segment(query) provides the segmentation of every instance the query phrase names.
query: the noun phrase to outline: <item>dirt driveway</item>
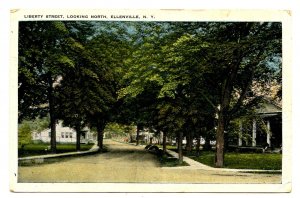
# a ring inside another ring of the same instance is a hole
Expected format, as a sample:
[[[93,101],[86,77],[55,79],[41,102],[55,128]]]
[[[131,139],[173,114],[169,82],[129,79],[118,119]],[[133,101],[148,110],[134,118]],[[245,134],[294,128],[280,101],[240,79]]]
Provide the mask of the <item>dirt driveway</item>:
[[[105,140],[104,143],[110,152],[106,153],[67,159],[55,163],[30,166],[20,166],[18,172],[18,182],[91,182],[95,182],[99,183],[104,182],[139,182],[148,183],[281,183],[281,175],[265,174],[256,174],[232,172],[201,170],[192,170],[187,167],[181,169],[175,168],[161,168],[156,156],[145,151],[143,147],[119,143],[111,140]]]

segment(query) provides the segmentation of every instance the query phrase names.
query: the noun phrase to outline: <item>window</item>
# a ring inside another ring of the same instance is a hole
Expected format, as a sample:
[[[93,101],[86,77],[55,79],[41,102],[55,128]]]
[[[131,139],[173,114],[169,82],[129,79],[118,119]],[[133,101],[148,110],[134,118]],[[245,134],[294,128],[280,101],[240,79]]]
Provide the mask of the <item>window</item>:
[[[64,132],[62,132],[61,135],[62,138],[64,138]]]
[[[51,132],[48,132],[48,136],[51,137]]]
[[[65,134],[66,138],[69,138],[69,133],[67,131]]]
[[[74,133],[70,132],[70,138],[72,138],[72,134]]]

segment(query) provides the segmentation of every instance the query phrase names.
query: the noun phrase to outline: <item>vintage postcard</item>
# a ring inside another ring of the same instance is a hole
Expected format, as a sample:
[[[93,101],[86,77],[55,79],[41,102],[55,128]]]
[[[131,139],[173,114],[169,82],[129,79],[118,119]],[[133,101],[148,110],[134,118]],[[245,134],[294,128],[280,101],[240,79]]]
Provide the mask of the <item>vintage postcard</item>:
[[[291,187],[291,36],[291,12],[284,10],[108,10],[17,9],[11,10],[10,67],[10,189],[15,192],[291,192]]]

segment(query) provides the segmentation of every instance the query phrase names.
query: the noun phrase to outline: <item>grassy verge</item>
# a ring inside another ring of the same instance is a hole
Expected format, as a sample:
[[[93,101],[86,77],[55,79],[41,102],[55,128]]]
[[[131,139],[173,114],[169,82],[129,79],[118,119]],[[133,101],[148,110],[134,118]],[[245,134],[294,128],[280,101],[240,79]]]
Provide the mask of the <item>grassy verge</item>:
[[[262,153],[244,153],[230,152],[226,152],[225,155],[224,164],[224,168],[239,169],[246,169],[269,170],[281,170],[282,168],[282,154],[278,154]],[[183,150],[183,155],[191,158],[199,162],[207,165],[213,167],[215,167],[214,162],[215,156],[215,152],[213,151],[200,151],[200,154],[197,158],[196,151],[194,150],[189,153],[185,150]],[[177,150],[176,146],[167,146],[167,149],[177,152]]]
[[[20,148],[18,148],[18,153],[19,157],[25,157],[30,156],[41,155],[50,154],[51,152],[49,149],[50,144],[27,144],[23,149],[23,150]],[[57,153],[61,153],[70,152],[76,151],[76,145],[74,144],[57,144]],[[81,147],[81,151],[86,151],[90,149],[94,145],[92,144],[81,144],[80,147]]]
[[[161,156],[160,158],[159,156],[159,160],[160,162],[162,167],[170,167],[185,166],[189,166],[189,164],[184,161],[183,162],[182,164],[179,164],[179,160],[177,158],[173,158],[166,156]]]
[[[248,169],[269,170],[281,170],[282,166],[282,156],[281,154],[277,154],[251,153],[235,153],[231,152],[233,153],[226,153],[225,155],[224,164],[224,168],[241,169]],[[204,164],[214,167],[214,163],[215,153],[210,151],[201,151],[199,157],[191,156],[191,158]]]
[[[166,148],[170,150],[177,150],[177,146],[167,145]],[[158,147],[162,149],[164,147],[161,145],[155,145]]]
[[[160,163],[162,167],[172,167],[185,166],[189,166],[189,164],[188,163],[184,161],[181,163],[180,164],[178,158],[175,158],[173,157],[169,154],[163,155],[162,152],[162,145],[156,145],[159,149],[160,147],[160,152],[156,153],[157,156]],[[167,149],[172,149],[176,148],[176,146],[167,146]]]

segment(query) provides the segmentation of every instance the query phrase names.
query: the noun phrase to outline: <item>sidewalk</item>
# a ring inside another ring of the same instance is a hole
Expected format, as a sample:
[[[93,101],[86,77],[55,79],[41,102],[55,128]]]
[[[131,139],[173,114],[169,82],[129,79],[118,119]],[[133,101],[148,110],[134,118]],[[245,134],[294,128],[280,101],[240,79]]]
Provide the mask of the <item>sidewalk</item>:
[[[33,156],[18,158],[19,165],[28,164],[35,164],[44,163],[44,162],[49,160],[58,158],[63,157],[68,157],[80,155],[84,155],[91,154],[97,152],[98,152],[99,148],[97,145],[97,143],[95,143],[90,150],[86,151],[79,151],[71,152],[56,154],[51,154],[43,155]]]
[[[254,173],[282,173],[282,170],[269,170],[251,169],[237,169],[221,168],[217,168],[211,167],[207,165],[201,163],[190,158],[189,157],[183,156],[183,161],[187,162],[190,165],[188,166],[167,167],[161,167],[164,169],[194,169],[214,171],[222,171],[235,172]],[[173,157],[178,158],[178,153],[174,152],[176,151],[168,150],[167,148],[167,153],[171,155]],[[136,146],[136,144],[135,143],[121,142],[123,141],[113,140],[115,141],[126,144],[130,144],[131,145]],[[139,146],[146,146],[144,145],[138,145]]]
[[[221,168],[217,168],[211,167],[196,161],[188,157],[184,156],[183,157],[183,161],[187,162],[190,166],[171,167],[165,167],[163,168],[181,169],[197,169],[215,171],[219,171],[238,172],[242,172],[253,173],[257,172],[257,173],[261,172],[263,173],[267,172],[274,173],[280,173],[283,171],[279,170],[267,170],[249,169],[237,169]],[[167,150],[168,153],[173,156],[173,157],[178,158],[178,153],[175,152],[170,150]]]

